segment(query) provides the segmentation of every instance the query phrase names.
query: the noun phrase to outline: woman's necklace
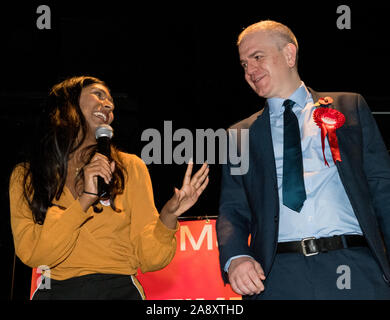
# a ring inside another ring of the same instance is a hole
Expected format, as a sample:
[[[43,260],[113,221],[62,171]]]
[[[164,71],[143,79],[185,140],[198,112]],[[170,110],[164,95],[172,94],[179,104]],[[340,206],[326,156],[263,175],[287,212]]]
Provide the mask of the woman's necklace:
[[[81,168],[82,167],[76,167],[75,172],[75,177],[77,177],[79,175]]]
[[[73,171],[75,175],[74,177],[76,178],[80,174],[82,169],[84,165],[84,163],[80,161],[78,161],[74,159],[74,161],[70,161],[73,163],[69,163],[70,169],[71,169],[70,173],[71,172]]]
[[[83,164],[78,164],[77,166],[75,165],[69,165],[69,172],[72,176],[72,173],[74,173],[74,178],[77,178],[80,174],[81,173],[83,168]]]

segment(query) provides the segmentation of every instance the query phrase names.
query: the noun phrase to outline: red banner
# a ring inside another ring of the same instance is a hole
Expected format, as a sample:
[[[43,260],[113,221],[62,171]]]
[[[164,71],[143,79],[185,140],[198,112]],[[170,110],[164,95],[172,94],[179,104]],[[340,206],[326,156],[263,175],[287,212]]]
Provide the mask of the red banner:
[[[31,287],[30,292],[30,299],[32,298],[40,283],[41,279],[41,272],[38,271],[41,271],[36,268],[33,268],[32,273]]]
[[[139,271],[138,279],[144,288],[145,294],[147,299],[157,300],[176,299],[186,299],[193,300],[197,299],[216,300],[234,300],[241,299],[241,296],[234,293],[229,285],[224,286],[219,267],[217,241],[215,227],[216,219],[204,220],[180,221],[180,230],[176,233],[177,243],[177,250],[175,256],[169,265],[159,271],[143,274]]]
[[[197,299],[202,300],[240,300],[241,296],[234,293],[229,285],[224,285],[220,272],[219,266],[217,241],[215,227],[216,219],[206,220],[180,221],[180,230],[176,233],[177,243],[177,250],[175,256],[169,265],[163,269],[158,271],[143,274],[139,271],[137,278],[141,282],[148,300],[157,300],[180,299],[193,300]],[[41,275],[34,268],[33,272],[31,288],[31,296],[35,291]]]

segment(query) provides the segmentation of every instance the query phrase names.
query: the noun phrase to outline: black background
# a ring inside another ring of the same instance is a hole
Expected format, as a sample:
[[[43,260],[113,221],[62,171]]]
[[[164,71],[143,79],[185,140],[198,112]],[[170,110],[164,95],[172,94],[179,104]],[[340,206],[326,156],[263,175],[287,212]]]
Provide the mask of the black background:
[[[172,120],[173,130],[188,128],[195,134],[195,129],[214,129],[225,128],[259,110],[264,102],[246,84],[239,62],[235,41],[243,28],[260,20],[273,19],[289,25],[299,41],[299,72],[305,84],[318,91],[351,91],[361,93],[370,105],[388,147],[390,143],[388,132],[390,115],[375,113],[390,111],[390,96],[387,79],[390,69],[388,61],[389,47],[388,9],[385,4],[371,1],[347,2],[330,1],[314,2],[256,1],[210,2],[188,1],[179,3],[114,1],[86,1],[40,2],[2,4],[2,18],[0,22],[1,69],[0,86],[1,108],[0,119],[3,130],[1,184],[1,230],[0,246],[2,281],[0,299],[10,299],[13,278],[13,300],[28,299],[31,271],[16,258],[14,277],[13,272],[14,251],[9,223],[8,182],[10,172],[29,145],[40,111],[51,86],[69,76],[86,74],[96,76],[105,81],[111,89],[116,105],[114,127],[116,144],[125,151],[140,155],[145,142],[140,141],[141,133],[148,128],[155,128],[163,134],[163,120]],[[174,185],[180,188],[186,165],[153,165],[148,165],[153,184],[156,205],[159,211],[172,194]],[[210,184],[200,200],[185,216],[214,216],[218,214],[220,165],[210,165]],[[39,15],[35,12],[40,4],[47,4],[51,10],[51,30],[39,30],[35,24]],[[336,25],[338,5],[350,6],[352,21],[351,30],[339,30]]]

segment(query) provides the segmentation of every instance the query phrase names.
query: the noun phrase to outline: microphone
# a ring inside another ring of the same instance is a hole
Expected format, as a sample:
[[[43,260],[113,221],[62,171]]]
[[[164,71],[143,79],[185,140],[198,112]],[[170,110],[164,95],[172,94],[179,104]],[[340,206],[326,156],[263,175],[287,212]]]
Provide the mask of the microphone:
[[[98,152],[106,156],[111,161],[111,152],[110,143],[113,136],[113,130],[111,126],[104,124],[98,127],[95,132],[95,136],[97,141],[97,152]],[[98,194],[100,199],[105,200],[109,199],[110,197],[109,189],[109,185],[105,183],[104,179],[98,175]]]

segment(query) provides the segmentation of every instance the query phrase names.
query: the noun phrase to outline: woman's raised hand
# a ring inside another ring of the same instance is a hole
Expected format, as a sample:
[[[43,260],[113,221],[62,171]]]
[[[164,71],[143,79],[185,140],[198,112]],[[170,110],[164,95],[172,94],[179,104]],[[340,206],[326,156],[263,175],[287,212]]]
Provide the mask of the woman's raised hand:
[[[176,223],[176,219],[172,219],[173,217],[177,218],[178,217],[194,205],[197,201],[199,197],[205,189],[209,181],[208,175],[209,171],[208,163],[204,163],[200,169],[191,177],[193,167],[193,163],[191,162],[187,165],[187,169],[183,180],[183,184],[180,190],[175,187],[173,197],[167,202],[161,211],[160,219],[169,227],[175,228]],[[170,221],[164,220],[167,216]]]

